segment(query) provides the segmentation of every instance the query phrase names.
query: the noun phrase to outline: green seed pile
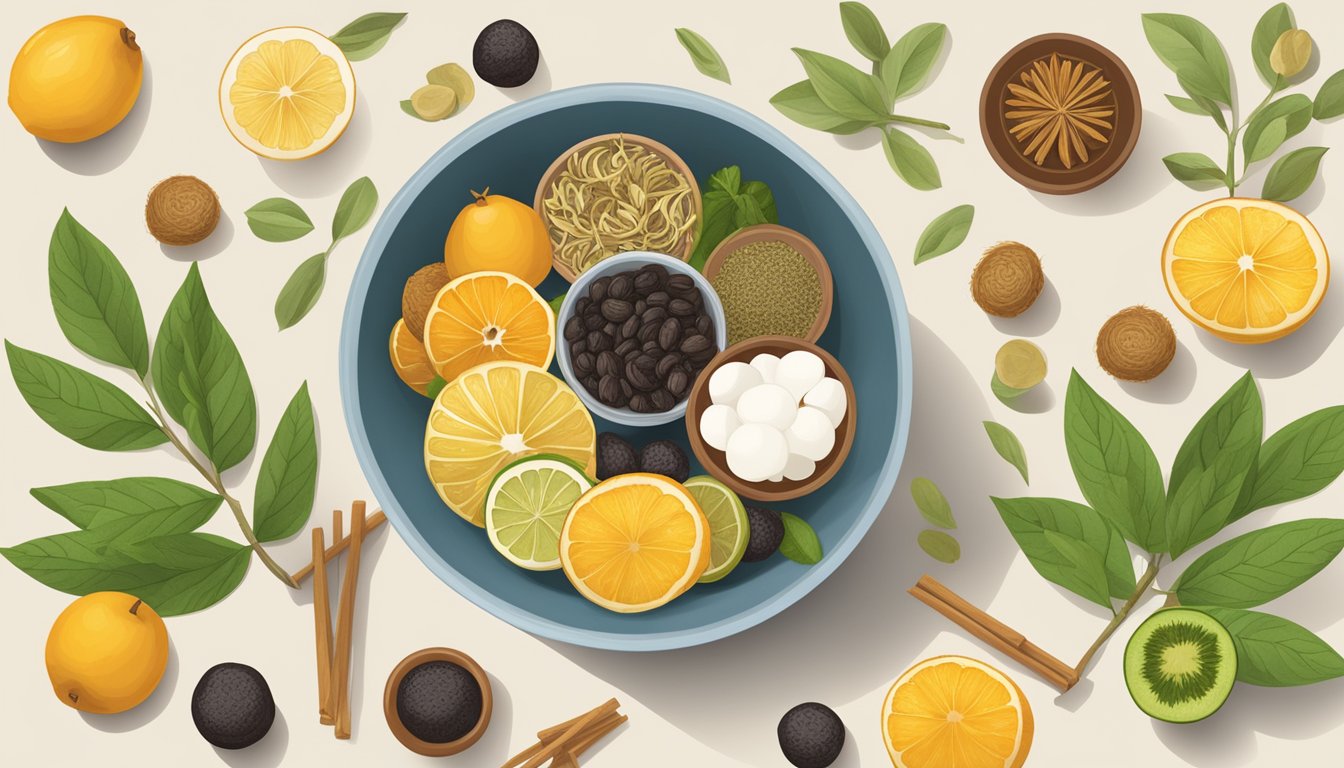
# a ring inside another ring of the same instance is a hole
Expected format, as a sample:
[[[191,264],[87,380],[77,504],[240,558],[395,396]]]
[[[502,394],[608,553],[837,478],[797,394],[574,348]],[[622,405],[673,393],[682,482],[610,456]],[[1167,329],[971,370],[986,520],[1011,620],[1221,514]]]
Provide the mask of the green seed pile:
[[[746,245],[728,254],[712,283],[724,306],[729,344],[758,336],[782,335],[804,339],[822,307],[821,281],[814,268],[803,254],[781,241],[762,241]]]

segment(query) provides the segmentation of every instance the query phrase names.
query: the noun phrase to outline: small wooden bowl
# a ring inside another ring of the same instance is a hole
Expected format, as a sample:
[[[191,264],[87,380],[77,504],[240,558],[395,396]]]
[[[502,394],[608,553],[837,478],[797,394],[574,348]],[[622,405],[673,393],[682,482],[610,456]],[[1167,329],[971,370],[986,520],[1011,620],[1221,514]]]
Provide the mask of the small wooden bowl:
[[[828,324],[833,304],[833,277],[827,261],[817,246],[809,238],[793,229],[776,224],[764,223],[743,228],[722,241],[710,254],[701,272],[712,283],[730,254],[747,245],[765,241],[780,241],[802,254],[813,268],[818,276],[821,289],[821,303],[815,319],[803,339],[809,342],[817,342]]]
[[[697,458],[709,473],[739,494],[750,499],[765,502],[782,501],[802,497],[825,485],[839,470],[851,450],[856,429],[856,398],[851,378],[833,355],[810,342],[786,336],[763,336],[749,339],[732,346],[716,355],[696,379],[689,397],[686,415],[686,425],[689,442]],[[815,473],[806,480],[750,483],[737,477],[728,469],[725,453],[708,445],[701,437],[698,424],[704,411],[712,404],[708,384],[710,377],[722,364],[735,361],[748,362],[758,354],[768,353],[780,356],[796,350],[807,350],[820,357],[824,363],[826,375],[841,382],[847,397],[847,407],[844,419],[836,431],[836,443],[830,454],[817,463]]]
[[[609,133],[592,137],[578,143],[559,155],[542,176],[535,193],[534,208],[547,228],[549,237],[550,220],[544,208],[544,199],[571,156],[594,145],[620,138],[629,144],[644,147],[660,157],[675,171],[686,179],[690,188],[692,211],[696,224],[686,233],[679,245],[668,250],[667,254],[686,262],[691,256],[696,236],[703,221],[703,203],[700,190],[694,174],[682,158],[667,146],[651,138],[629,133]],[[554,269],[571,284],[579,275],[557,261],[553,261]]]
[[[417,651],[404,658],[393,670],[389,676],[384,690],[384,710],[387,723],[393,734],[404,747],[418,754],[431,757],[440,757],[458,754],[472,746],[483,736],[490,723],[492,712],[492,691],[488,675],[470,656],[453,648],[433,647]],[[400,684],[407,673],[422,664],[437,661],[446,661],[457,665],[467,670],[480,686],[482,697],[482,708],[479,720],[469,732],[455,741],[441,743],[424,741],[412,734],[402,723],[397,710],[397,695]]]

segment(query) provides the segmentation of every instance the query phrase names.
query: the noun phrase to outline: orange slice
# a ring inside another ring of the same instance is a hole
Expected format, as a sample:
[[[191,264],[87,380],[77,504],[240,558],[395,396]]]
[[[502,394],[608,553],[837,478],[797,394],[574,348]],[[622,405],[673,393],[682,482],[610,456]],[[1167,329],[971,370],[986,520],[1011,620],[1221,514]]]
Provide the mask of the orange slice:
[[[593,487],[578,499],[565,521],[560,538],[561,565],[569,580],[583,596],[594,603],[615,612],[632,613],[655,609],[682,594],[702,576],[710,561],[710,524],[691,494],[679,483],[660,475],[635,473],[613,477]]]
[[[1197,325],[1226,340],[1241,343],[1263,343],[1287,336],[1307,321],[1319,306],[1329,283],[1329,258],[1321,237],[1309,220],[1297,211],[1276,202],[1256,199],[1226,198],[1206,203],[1186,213],[1171,230],[1163,251],[1163,269],[1167,290],[1181,312]]]
[[[556,327],[554,312],[529,284],[514,275],[502,272],[476,272],[452,280],[438,292],[427,314],[424,333],[424,343],[431,364],[443,379],[450,382],[465,371],[481,364],[503,360],[527,363],[544,369],[550,365],[554,352]]]
[[[423,343],[412,335],[406,326],[404,320],[398,319],[389,337],[389,351],[391,363],[398,377],[410,388],[423,395],[427,395],[427,386],[437,375],[429,360]]]
[[[577,463],[591,478],[595,473],[595,428],[590,414],[567,384],[539,368],[518,362],[502,361],[482,365],[467,371],[443,387],[435,399],[427,423],[424,447],[426,471],[438,494],[453,511],[476,526],[485,526],[484,503],[491,482],[504,467],[520,458],[540,454],[554,454]]]
[[[883,704],[881,727],[888,753],[895,768],[1018,768],[1025,763],[1032,742],[1034,722],[1030,706],[1018,686],[1004,674],[982,662],[962,656],[940,656],[924,660],[907,670],[891,687]]]

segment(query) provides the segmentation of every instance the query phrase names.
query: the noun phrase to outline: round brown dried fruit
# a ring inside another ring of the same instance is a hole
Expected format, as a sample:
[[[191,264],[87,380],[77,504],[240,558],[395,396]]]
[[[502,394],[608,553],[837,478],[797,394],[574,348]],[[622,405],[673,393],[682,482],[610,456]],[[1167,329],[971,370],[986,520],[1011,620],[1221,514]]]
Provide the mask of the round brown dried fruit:
[[[211,186],[193,176],[180,175],[167,178],[155,185],[148,195],[145,211],[146,223],[151,234],[163,244],[177,246],[191,245],[203,240],[215,230],[221,214],[219,201]]]
[[[423,340],[423,335],[425,320],[437,294],[450,280],[445,262],[439,261],[426,265],[418,270],[406,281],[402,299],[402,313],[407,329],[415,338]]]
[[[1143,306],[1133,306],[1120,311],[1105,323],[1099,333],[1096,345],[1097,358],[1102,368],[1117,379],[1139,382],[1148,381],[1160,375],[1173,360],[1176,349],[1176,338],[1169,320],[1159,312]]]
[[[974,269],[971,280],[971,289],[975,301],[987,314],[1003,317],[1017,316],[1028,309],[1035,301],[1044,287],[1044,276],[1039,258],[1032,249],[1020,243],[1010,241],[997,244],[986,251]]]

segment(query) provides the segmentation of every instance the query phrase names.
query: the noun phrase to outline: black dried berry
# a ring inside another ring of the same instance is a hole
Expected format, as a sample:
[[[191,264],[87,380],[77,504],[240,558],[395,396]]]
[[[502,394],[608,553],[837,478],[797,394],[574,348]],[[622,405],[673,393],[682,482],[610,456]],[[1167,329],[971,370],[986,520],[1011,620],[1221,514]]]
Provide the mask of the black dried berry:
[[[602,432],[597,437],[597,479],[604,480],[617,475],[640,471],[639,457],[633,446],[620,436],[610,432]]]
[[[696,319],[696,328],[699,333],[704,336],[709,337],[712,335],[713,327],[713,322],[710,317],[702,315]]]
[[[658,440],[645,445],[640,453],[640,465],[642,471],[663,475],[679,482],[684,482],[689,476],[690,470],[689,461],[684,451],[675,443],[669,440]]]
[[[518,22],[508,19],[503,19],[487,25],[479,34],[473,47],[472,62],[477,75],[490,84],[503,88],[519,87],[531,80],[537,69],[540,58],[539,46],[536,39],[529,30]]]
[[[684,354],[693,356],[701,354],[710,349],[710,341],[703,335],[696,334],[687,337],[683,339],[680,345],[680,351]],[[590,348],[592,345],[591,334],[590,336]]]
[[[666,389],[656,389],[650,396],[654,411],[658,412],[665,412],[672,409],[678,401],[676,397]]]
[[[632,353],[638,353],[640,350],[640,342],[636,339],[627,339],[615,347],[615,354],[620,357],[624,358]]]
[[[680,298],[675,298],[670,300],[668,307],[668,311],[675,316],[693,316],[696,312],[694,305],[690,302]]]
[[[583,320],[577,316],[572,316],[566,323],[564,330],[564,338],[569,341],[574,341],[583,336],[585,331]]]
[[[641,270],[634,279],[634,286],[636,291],[642,296],[646,296],[659,286],[659,280],[657,274],[646,270]]]
[[[784,527],[782,517],[777,511],[750,506],[746,507],[750,531],[748,543],[742,559],[748,562],[756,562],[767,559],[778,550],[784,535]]]
[[[409,670],[399,683],[396,698],[396,712],[398,720],[415,736],[423,741],[441,744],[458,740],[470,732],[481,718],[483,710],[483,694],[479,683],[468,670],[455,663],[440,660],[423,663]]]
[[[662,290],[651,293],[647,298],[647,302],[650,307],[666,307],[670,301],[670,297],[668,293]]]
[[[652,405],[648,395],[641,392],[636,392],[631,398],[628,407],[633,411],[640,413],[647,413],[652,411]]]
[[[257,670],[245,664],[225,662],[212,667],[204,673],[193,691],[190,708],[193,721],[201,736],[216,747],[233,750],[246,748],[261,740],[269,731],[274,721],[275,707],[273,696],[265,679]]]
[[[640,326],[641,320],[638,315],[633,315],[620,326],[618,336],[623,339],[631,338],[635,336]]]
[[[575,310],[576,314],[582,316],[587,314],[593,303],[589,297],[585,296],[579,298],[575,306]]]
[[[659,359],[658,364],[655,369],[655,373],[658,378],[665,380],[674,369],[681,364],[682,360],[681,356],[677,353],[673,352],[666,355]]]
[[[633,286],[633,281],[627,272],[613,277],[608,289],[608,293],[612,298],[621,299],[625,299],[630,296]]]
[[[634,307],[631,302],[618,298],[608,298],[601,302],[600,306],[602,316],[608,321],[614,323],[622,323],[634,313]]]
[[[573,365],[575,373],[582,378],[587,376],[595,371],[595,356],[590,352],[584,352],[573,358]]]
[[[599,304],[607,297],[610,278],[606,277],[602,277],[595,280],[589,288],[589,297],[591,301]]]
[[[615,375],[607,374],[600,377],[597,395],[600,401],[609,406],[617,407],[621,399],[621,390],[619,380]]]
[[[690,383],[690,378],[686,372],[679,370],[674,370],[666,378],[666,389],[678,398],[686,393]]]
[[[655,338],[644,343],[641,348],[644,354],[653,358],[656,360],[664,355],[665,351]]]
[[[679,323],[673,318],[668,318],[661,324],[657,339],[659,345],[665,350],[670,350],[678,345],[682,336],[682,329]]]
[[[597,354],[606,350],[612,349],[613,344],[611,337],[599,331],[593,331],[587,336],[588,351]]]
[[[599,313],[591,312],[583,318],[584,329],[589,332],[598,331],[605,325],[606,321]]]
[[[597,355],[595,365],[596,372],[601,376],[618,376],[622,366],[620,357],[614,352],[610,350],[605,350]]]
[[[835,762],[843,748],[845,739],[845,726],[835,712],[825,705],[814,702],[807,702],[790,709],[780,720],[777,731],[780,747],[787,760],[798,768],[826,768]]]

